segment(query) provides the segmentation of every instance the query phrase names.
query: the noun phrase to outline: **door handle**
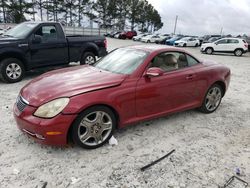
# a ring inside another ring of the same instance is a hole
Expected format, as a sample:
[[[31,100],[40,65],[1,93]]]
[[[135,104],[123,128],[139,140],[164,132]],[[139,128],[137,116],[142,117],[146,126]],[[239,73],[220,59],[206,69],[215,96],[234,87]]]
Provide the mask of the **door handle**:
[[[195,76],[196,75],[190,74],[186,76],[187,81],[188,80],[192,80]]]

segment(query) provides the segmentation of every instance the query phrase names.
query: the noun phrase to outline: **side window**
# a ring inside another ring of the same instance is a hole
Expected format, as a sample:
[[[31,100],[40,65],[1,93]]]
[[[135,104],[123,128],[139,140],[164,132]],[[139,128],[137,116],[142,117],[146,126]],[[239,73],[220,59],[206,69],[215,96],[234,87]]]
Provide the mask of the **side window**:
[[[36,31],[35,35],[40,35],[42,38],[42,42],[47,42],[52,41],[57,39],[57,32],[55,26],[43,26],[41,27]]]
[[[217,44],[227,44],[227,39],[223,39],[219,41],[218,40]]]
[[[235,39],[230,39],[229,38],[228,43],[232,44],[236,44],[240,42],[239,41]]]
[[[177,52],[165,52],[167,53],[162,53],[153,58],[152,62],[151,63],[150,67],[156,67],[160,68],[165,71],[171,71],[183,68],[188,66],[188,63],[185,54]]]
[[[186,54],[188,65],[188,66],[192,66],[198,64],[199,62],[195,59],[189,55]]]

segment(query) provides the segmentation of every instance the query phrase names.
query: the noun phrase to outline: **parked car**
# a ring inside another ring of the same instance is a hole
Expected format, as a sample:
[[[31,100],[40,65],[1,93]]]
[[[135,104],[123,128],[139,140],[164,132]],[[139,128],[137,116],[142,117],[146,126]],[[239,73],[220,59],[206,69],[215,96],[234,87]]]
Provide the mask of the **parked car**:
[[[46,73],[36,78],[22,88],[13,109],[14,116],[19,129],[40,143],[54,145],[65,145],[71,139],[79,146],[92,149],[101,146],[109,140],[113,133],[114,129],[124,127],[130,124],[163,116],[185,110],[198,108],[205,113],[213,113],[219,106],[221,101],[227,90],[230,80],[230,69],[222,65],[209,61],[201,61],[187,52],[177,48],[171,48],[160,45],[137,45],[117,49],[110,53],[93,66],[86,65],[84,66],[67,68]]]
[[[204,52],[208,54],[212,54],[213,52],[230,53],[234,53],[235,56],[241,56],[248,51],[248,46],[247,42],[243,39],[235,38],[223,38],[211,43],[208,43],[202,44],[201,48],[201,52]]]
[[[158,35],[148,35],[146,36],[141,38],[142,43],[143,42],[150,43],[155,43],[156,39],[157,40],[162,38]]]
[[[121,39],[131,39],[138,34],[137,33],[136,31],[125,31],[120,33],[119,32],[118,38]]]
[[[221,37],[222,39],[222,35],[204,35],[200,41],[201,45],[203,43],[207,43],[210,38],[213,37]]]
[[[24,22],[11,29],[0,37],[0,77],[3,81],[11,83],[21,81],[25,72],[29,70],[49,66],[55,66],[68,64],[71,62],[75,62],[80,61],[81,64],[92,64],[96,62],[96,56],[100,57],[106,55],[106,41],[105,37],[99,36],[83,36],[77,35],[73,36],[65,36],[61,24],[54,22]]]
[[[167,42],[165,41],[169,39],[173,37],[168,36],[161,36],[160,38],[155,40],[155,43],[158,44],[164,44]]]
[[[168,45],[169,45],[173,46],[175,42],[176,41],[181,39],[182,38],[184,37],[182,36],[175,36],[171,38],[167,40],[166,40],[165,44]]]
[[[210,43],[218,40],[222,38],[223,37],[213,37],[209,38],[207,41],[203,41],[203,44],[208,43]]]
[[[145,37],[150,34],[140,34],[138,35],[133,37],[132,39],[135,41],[141,41],[141,38]]]
[[[111,34],[110,35],[111,38],[118,38],[120,33],[123,31],[116,31],[118,32],[114,32]]]
[[[197,38],[191,37],[183,37],[185,38],[181,38],[181,39],[174,42],[175,47],[176,46],[185,47],[189,46],[187,47],[197,47],[199,46],[199,42],[200,42]]]

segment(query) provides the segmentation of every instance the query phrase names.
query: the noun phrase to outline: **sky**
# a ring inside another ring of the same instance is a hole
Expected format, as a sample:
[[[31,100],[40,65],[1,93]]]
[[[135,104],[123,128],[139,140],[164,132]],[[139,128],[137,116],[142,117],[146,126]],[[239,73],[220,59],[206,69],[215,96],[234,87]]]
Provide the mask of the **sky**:
[[[178,20],[177,24],[176,33],[193,35],[216,34],[220,34],[222,29],[222,34],[231,34],[233,35],[244,34],[250,35],[250,0],[148,0],[155,8],[160,14],[164,25],[162,29],[158,32],[169,33],[173,33],[176,15],[178,15]]]

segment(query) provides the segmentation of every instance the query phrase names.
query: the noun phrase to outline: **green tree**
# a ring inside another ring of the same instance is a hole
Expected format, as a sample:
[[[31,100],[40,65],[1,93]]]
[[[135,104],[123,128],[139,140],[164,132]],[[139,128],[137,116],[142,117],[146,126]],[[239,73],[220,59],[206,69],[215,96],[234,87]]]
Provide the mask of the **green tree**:
[[[94,11],[97,13],[95,20],[99,25],[100,26],[105,28],[107,27],[108,17],[108,8],[109,0],[97,0],[95,4],[93,6]]]
[[[139,14],[141,9],[140,8],[142,7],[139,7],[143,4],[140,2],[144,2],[141,0],[130,0],[129,5],[128,18],[131,24],[131,30],[135,30],[134,29],[136,23],[139,19]]]
[[[9,2],[9,6],[8,13],[10,16],[11,21],[14,23],[19,23],[27,20],[24,15],[25,14],[33,14],[32,7],[33,7],[33,3],[31,2],[27,2],[23,0],[10,0]]]
[[[8,1],[4,0],[0,0],[0,8],[1,6],[0,12],[1,12],[3,16],[3,20],[0,21],[6,23],[6,13],[8,9]]]

